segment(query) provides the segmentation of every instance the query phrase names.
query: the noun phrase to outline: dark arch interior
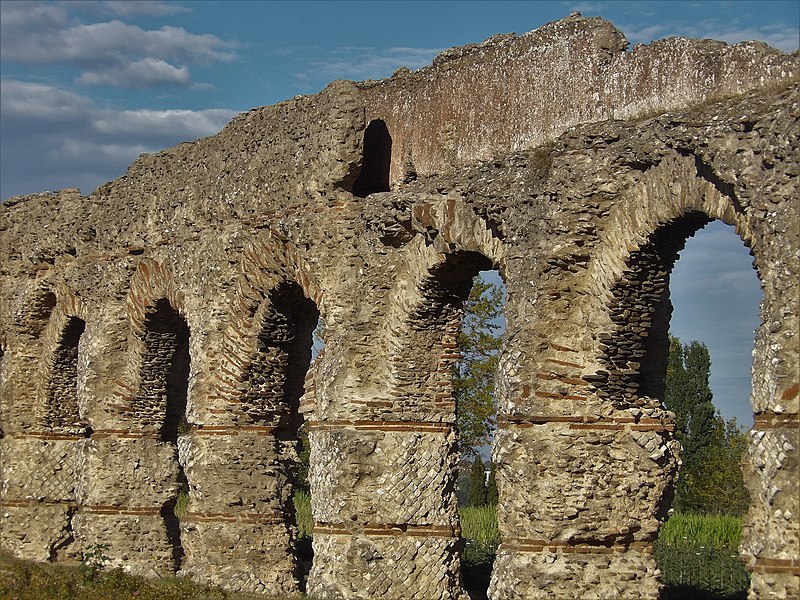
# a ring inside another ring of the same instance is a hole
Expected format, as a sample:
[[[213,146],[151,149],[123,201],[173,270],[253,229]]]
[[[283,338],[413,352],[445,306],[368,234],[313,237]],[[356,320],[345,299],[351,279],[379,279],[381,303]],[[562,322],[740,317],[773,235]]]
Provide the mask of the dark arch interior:
[[[306,376],[312,359],[313,334],[321,316],[314,302],[306,297],[298,284],[288,281],[280,284],[269,292],[266,299],[266,309],[262,317],[257,350],[249,368],[244,374],[243,394],[241,398],[241,406],[250,422],[273,427],[279,468],[290,489],[280,495],[284,502],[282,507],[290,532],[297,526],[297,515],[293,499],[298,489],[308,491],[301,480],[299,464],[292,452],[288,454],[281,449],[282,445],[294,446],[298,454],[304,450],[301,431],[304,421],[300,408],[300,400],[304,393]],[[310,537],[300,537],[294,540],[296,574],[303,592],[313,559],[313,554]]]
[[[88,429],[79,416],[77,391],[78,359],[79,341],[85,330],[85,323],[81,318],[71,317],[62,331],[59,342],[54,354],[51,373],[47,388],[44,420],[47,427],[66,431],[73,433],[85,433]]]
[[[353,187],[353,194],[360,197],[365,197],[372,193],[389,191],[389,183],[392,143],[391,137],[384,120],[373,120],[367,127],[364,134],[364,146],[361,172]]]
[[[145,320],[144,344],[145,350],[142,362],[141,383],[137,404],[147,424],[159,426],[161,440],[173,445],[178,471],[177,482],[180,488],[186,488],[188,484],[183,468],[178,459],[178,436],[187,425],[185,416],[187,403],[188,381],[190,369],[189,339],[190,333],[187,323],[172,307],[168,300],[161,298],[147,314]],[[172,554],[175,571],[180,568],[184,553],[181,543],[179,519],[175,516],[175,507],[178,497],[177,493],[162,506],[161,513],[172,549]]]
[[[669,350],[669,323],[672,312],[669,291],[669,277],[680,252],[684,247],[687,239],[712,220],[705,213],[691,212],[658,228],[639,249],[631,253],[628,263],[628,269],[614,288],[610,309],[614,330],[599,337],[606,365],[605,385],[597,393],[602,396],[610,397],[617,408],[628,408],[636,404],[636,399],[645,396],[664,400],[664,378]]]
[[[417,378],[416,388],[422,390],[421,409],[425,410],[426,399],[438,397],[445,389],[453,393],[452,377],[458,361],[453,353],[452,346],[456,342],[464,317],[464,307],[479,275],[494,268],[492,261],[478,252],[462,251],[447,256],[446,260],[432,269],[420,288],[424,299],[414,312],[411,322],[412,340],[409,345],[411,352],[430,354],[437,364],[427,364],[428,369],[437,368],[437,376],[430,380],[425,368],[419,368],[419,358],[409,362],[417,365],[416,372],[404,374],[406,378]],[[492,573],[495,549],[471,543],[467,545],[465,538],[461,553],[461,577],[464,588],[472,598],[485,598]],[[460,461],[460,471],[469,472],[469,467],[466,461]],[[455,406],[451,410],[459,411],[461,407]],[[449,364],[444,356],[452,357]],[[400,370],[405,361],[400,361]],[[454,447],[455,453],[460,450]],[[456,395],[452,397],[456,403]]]

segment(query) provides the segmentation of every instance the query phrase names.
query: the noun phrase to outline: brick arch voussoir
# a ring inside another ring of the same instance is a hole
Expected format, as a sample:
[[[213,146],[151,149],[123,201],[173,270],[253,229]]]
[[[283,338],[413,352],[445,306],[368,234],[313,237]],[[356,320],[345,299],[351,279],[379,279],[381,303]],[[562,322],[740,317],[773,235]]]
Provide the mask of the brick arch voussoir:
[[[620,322],[615,298],[637,267],[635,263],[651,248],[658,236],[671,236],[669,256],[681,249],[686,239],[711,220],[717,219],[735,227],[740,238],[757,255],[758,249],[747,212],[740,207],[735,197],[735,186],[730,185],[728,191],[699,170],[695,156],[676,153],[664,158],[661,162],[644,173],[636,184],[624,192],[609,214],[598,245],[589,264],[586,293],[581,296],[588,307],[579,307],[584,314],[595,315],[586,333],[589,338],[584,343],[594,347],[595,361],[588,360],[582,375],[593,383],[600,381],[609,388],[604,391],[614,397],[613,386],[603,379],[608,377],[609,365],[605,346],[624,335],[628,322]],[[665,254],[663,260],[672,261],[659,267],[669,270],[674,266],[674,259]],[[658,282],[657,289],[669,284],[667,278]],[[644,315],[645,327],[654,322]],[[641,275],[646,275],[647,267],[640,265]],[[632,328],[636,315],[629,318]],[[652,337],[645,345],[654,343]]]
[[[185,319],[186,315],[184,294],[179,290],[169,269],[160,261],[147,259],[140,262],[130,280],[128,294],[125,300],[125,308],[128,318],[129,344],[125,368],[112,389],[110,402],[108,408],[115,410],[124,416],[132,414],[134,400],[139,390],[141,375],[140,370],[145,350],[143,341],[145,333],[148,312],[162,299],[166,299],[172,308]]]
[[[402,381],[401,368],[408,356],[418,353],[420,329],[424,324],[418,321],[426,303],[430,302],[430,290],[437,288],[437,269],[444,266],[457,254],[474,253],[483,257],[504,275],[506,258],[505,248],[502,241],[493,236],[490,227],[460,198],[445,197],[419,201],[413,208],[415,216],[422,225],[437,233],[432,243],[426,243],[422,236],[418,236],[406,247],[405,268],[399,272],[387,314],[380,343],[384,350],[386,370],[378,375],[384,383],[382,387],[386,398],[378,398],[378,404],[401,394],[407,382]],[[431,393],[440,397],[439,406],[445,413],[452,412],[452,398],[448,398],[451,366],[459,357],[457,343],[458,323],[455,319],[441,327],[435,342],[438,352],[435,365],[430,365]]]
[[[657,230],[692,212],[703,213],[711,219],[718,219],[734,227],[744,243],[750,246],[754,241],[745,213],[738,210],[731,198],[723,194],[710,182],[699,176],[694,158],[676,153],[666,157],[642,175],[637,184],[626,191],[605,220],[606,225],[600,236],[600,242],[589,267],[589,280],[593,289],[589,290],[595,297],[605,297],[624,273],[632,252],[644,245]]]
[[[50,288],[56,297],[56,303],[42,332],[41,337],[42,357],[37,370],[34,382],[36,408],[35,415],[39,426],[44,426],[44,419],[48,409],[48,387],[55,368],[55,354],[61,342],[66,328],[72,318],[76,317],[88,324],[90,317],[90,312],[84,301],[62,282]]]
[[[50,276],[37,281],[24,293],[19,295],[13,300],[7,312],[10,318],[7,322],[1,324],[4,331],[16,332],[16,335],[9,335],[11,339],[20,337],[28,341],[38,341],[47,325],[53,310],[57,301],[56,290],[57,285]]]
[[[219,344],[220,348],[215,354],[213,382],[208,393],[206,406],[198,409],[200,421],[211,418],[208,410],[234,419],[238,414],[238,399],[241,394],[240,385],[245,372],[251,365],[257,352],[258,338],[266,313],[270,309],[269,294],[282,283],[292,282],[298,285],[306,297],[313,301],[325,319],[322,289],[308,264],[295,246],[272,231],[267,231],[242,251],[241,272],[236,283],[229,314],[229,322],[224,328]]]
[[[126,300],[126,307],[132,330],[137,334],[143,334],[148,311],[155,305],[158,300],[166,299],[175,311],[185,317],[185,303],[184,295],[177,287],[173,277],[167,266],[160,262],[148,259],[140,262],[129,283],[129,290]]]
[[[628,271],[631,257],[645,245],[657,231],[672,224],[691,213],[700,213],[733,226],[745,245],[758,257],[759,248],[746,212],[740,209],[732,198],[720,192],[714,184],[699,175],[694,158],[676,153],[666,157],[657,165],[645,172],[637,183],[625,192],[604,221],[605,226],[599,236],[600,240],[588,266],[585,293],[581,295],[583,301],[595,305],[588,308],[591,314],[600,315],[607,313],[607,302],[612,297],[615,288]],[[610,326],[610,318],[593,324],[593,329],[602,329]]]

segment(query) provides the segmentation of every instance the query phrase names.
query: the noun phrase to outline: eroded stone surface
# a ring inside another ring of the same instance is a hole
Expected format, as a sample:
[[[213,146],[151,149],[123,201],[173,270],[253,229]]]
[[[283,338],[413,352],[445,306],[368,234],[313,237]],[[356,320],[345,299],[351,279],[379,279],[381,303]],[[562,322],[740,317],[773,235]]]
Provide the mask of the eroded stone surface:
[[[298,425],[305,419],[310,432],[315,557],[306,588],[322,598],[464,598],[459,575],[454,405],[449,380],[462,301],[477,271],[498,267],[508,287],[507,328],[499,376],[499,429],[493,455],[498,468],[502,544],[492,578],[491,598],[657,598],[659,584],[651,550],[679,458],[670,415],[661,405],[672,266],[687,237],[713,218],[732,225],[751,250],[764,293],[754,355],[753,404],[756,415],[745,472],[752,499],[742,550],[753,573],[752,598],[800,595],[798,492],[798,160],[798,57],[757,45],[674,39],[626,52],[623,35],[605,21],[573,16],[522,36],[499,36],[479,45],[447,51],[419,73],[403,71],[383,82],[335,82],[322,92],[239,115],[218,135],[137,159],[125,176],[84,197],[76,189],[9,199],[0,208],[0,382],[3,549],[40,561],[76,557],[95,544],[108,544],[112,564],[152,576],[175,572],[249,592],[290,593],[303,587],[291,501]],[[318,315],[324,319],[326,348],[309,369],[311,336]],[[184,479],[190,491],[188,513],[177,526],[172,509]]]

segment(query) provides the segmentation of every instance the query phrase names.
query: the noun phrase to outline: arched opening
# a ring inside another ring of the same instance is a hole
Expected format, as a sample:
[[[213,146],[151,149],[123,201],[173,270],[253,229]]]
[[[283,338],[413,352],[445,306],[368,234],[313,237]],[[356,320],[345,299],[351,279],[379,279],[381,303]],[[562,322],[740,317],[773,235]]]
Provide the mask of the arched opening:
[[[157,428],[161,441],[173,446],[177,474],[174,487],[175,491],[161,508],[161,514],[172,551],[173,568],[177,572],[180,568],[185,553],[181,541],[180,519],[175,510],[179,500],[187,495],[189,486],[178,451],[178,437],[187,431],[186,413],[190,359],[189,347],[190,331],[184,318],[172,307],[167,299],[162,298],[147,312],[144,322],[143,344],[144,348],[140,372],[141,382],[139,392],[135,400],[137,415],[143,425]]]
[[[459,461],[458,498],[463,547],[461,555],[462,577],[465,591],[473,598],[486,598],[494,562],[500,540],[497,518],[498,493],[492,451],[492,447],[497,424],[497,395],[496,378],[502,341],[505,330],[505,285],[497,270],[483,270],[473,278],[473,285],[464,304],[458,343],[461,358],[453,367],[453,387],[459,436]]]
[[[670,287],[673,312],[670,324],[670,356],[666,379],[666,406],[676,413],[679,438],[683,447],[682,463],[673,507],[675,513],[662,529],[656,547],[656,554],[666,587],[661,599],[670,600],[688,596],[745,597],[751,580],[739,557],[743,517],[750,503],[741,468],[741,461],[747,445],[746,430],[752,426],[751,375],[754,332],[760,324],[758,309],[762,294],[758,277],[747,249],[731,226],[714,220],[688,241],[672,273]],[[710,532],[725,531],[727,535],[709,539]],[[695,534],[678,533],[690,524]]]
[[[265,499],[272,509],[284,515],[284,524],[288,542],[293,549],[294,575],[300,591],[304,591],[313,560],[311,537],[310,487],[306,478],[307,463],[302,460],[308,457],[307,438],[300,402],[306,388],[306,378],[312,358],[315,331],[319,329],[320,315],[313,301],[305,297],[302,288],[294,282],[284,282],[269,292],[258,335],[257,351],[244,375],[241,400],[244,410],[253,423],[272,428],[274,439],[273,457],[277,466],[274,476],[276,493],[274,498]]]
[[[79,416],[78,397],[78,368],[79,342],[85,330],[86,323],[78,317],[71,317],[62,331],[60,338],[52,359],[52,365],[45,398],[44,424],[48,429],[59,432],[86,435],[90,432],[87,425]]]
[[[675,436],[683,447],[677,488],[668,489],[659,508],[661,517],[667,519],[655,541],[655,555],[665,586],[661,600],[690,597],[739,598],[747,594],[747,576],[738,558],[738,545],[741,533],[741,514],[747,504],[739,461],[746,445],[742,431],[718,413],[720,406],[708,382],[714,356],[699,336],[713,320],[733,312],[742,293],[741,281],[724,283],[715,300],[703,299],[699,288],[711,288],[725,256],[706,247],[695,260],[692,288],[694,317],[681,316],[685,338],[677,341],[671,322],[673,302],[670,286],[674,267],[689,238],[713,221],[703,213],[690,212],[658,228],[629,258],[625,274],[614,289],[611,316],[615,330],[600,340],[607,366],[607,386],[599,393],[606,394],[616,409],[644,412],[656,400],[677,414]],[[752,332],[722,344],[744,344],[738,355],[748,355],[753,342]],[[733,320],[718,325],[716,334],[725,340],[738,320],[732,313]],[[743,260],[757,289],[757,277],[741,252],[738,260]],[[705,315],[698,314],[696,306],[704,302],[712,305]],[[741,393],[741,397],[749,397],[749,376]],[[741,367],[736,375],[741,386],[741,374],[749,372],[749,366]],[[721,361],[731,360],[730,352],[721,355]],[[721,224],[710,228],[719,233]],[[742,243],[730,235],[738,246]]]
[[[364,133],[364,146],[362,164],[360,175],[353,185],[353,194],[359,197],[365,197],[372,193],[389,191],[392,139],[384,120],[375,120],[370,122]]]
[[[485,598],[499,541],[496,514],[496,495],[490,449],[496,423],[497,406],[494,382],[502,334],[505,328],[504,312],[505,298],[503,281],[490,260],[477,252],[459,252],[448,256],[444,262],[433,268],[421,287],[423,299],[411,318],[412,338],[409,348],[415,355],[396,364],[409,366],[414,372],[400,375],[415,382],[412,387],[420,396],[406,398],[407,405],[414,403],[419,414],[428,420],[435,411],[443,421],[454,421],[459,434],[457,444],[451,449],[456,467],[452,475],[453,503],[457,505],[461,535],[458,546],[461,584],[471,598]]]
[[[78,442],[91,434],[91,429],[80,415],[78,395],[79,350],[81,338],[87,325],[82,319],[73,316],[68,319],[60,334],[58,343],[49,360],[43,410],[41,414],[42,425],[47,433],[58,434],[61,439],[50,443],[59,446],[63,457],[68,457],[74,451]],[[49,550],[49,559],[54,561],[74,557],[74,547],[75,535],[72,522],[77,510],[71,505],[63,512],[63,521],[53,530],[58,532],[58,537],[52,541]],[[75,502],[74,493],[68,492],[65,499],[64,491],[72,488],[68,486],[53,486],[51,501],[67,500]],[[63,470],[59,467],[53,470],[55,474]],[[68,477],[75,475],[67,469]]]

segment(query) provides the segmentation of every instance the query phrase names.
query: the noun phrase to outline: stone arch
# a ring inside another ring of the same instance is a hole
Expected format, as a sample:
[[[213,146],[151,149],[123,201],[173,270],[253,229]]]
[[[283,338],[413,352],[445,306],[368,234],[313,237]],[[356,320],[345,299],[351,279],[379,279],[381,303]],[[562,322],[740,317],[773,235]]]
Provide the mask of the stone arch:
[[[166,267],[160,262],[143,260],[130,280],[125,306],[128,317],[128,346],[125,363],[112,388],[111,399],[106,406],[114,412],[104,417],[102,427],[96,427],[84,446],[82,480],[86,492],[74,521],[77,534],[87,544],[107,542],[98,536],[110,528],[126,531],[129,538],[112,545],[107,552],[111,564],[137,574],[173,574],[180,568],[184,554],[179,523],[174,511],[181,489],[187,485],[184,473],[185,460],[180,449],[180,439],[188,426],[185,419],[191,369],[190,328],[183,314],[183,298]],[[134,465],[133,470],[125,469],[122,464]]]
[[[142,384],[142,366],[148,353],[147,340],[155,335],[154,331],[148,333],[148,327],[155,325],[152,319],[162,319],[156,313],[165,314],[170,311],[185,321],[184,297],[175,284],[171,274],[164,264],[150,259],[140,261],[130,281],[125,302],[128,325],[127,359],[113,389],[107,407],[117,412],[117,419],[128,420],[132,414],[133,404]],[[175,316],[165,318],[175,320]],[[164,329],[160,324],[157,328]]]
[[[182,572],[225,587],[245,591],[265,590],[277,594],[293,594],[304,587],[299,557],[290,550],[297,543],[293,498],[298,431],[302,421],[300,403],[311,358],[311,337],[319,316],[318,303],[323,296],[308,267],[293,247],[268,233],[243,251],[242,270],[235,289],[229,323],[220,336],[215,380],[205,405],[195,407],[198,415],[190,434],[183,442],[187,458],[187,475],[192,483],[186,540],[188,559]],[[254,546],[243,552],[230,545],[228,539],[244,539]]]
[[[360,197],[365,197],[372,193],[389,191],[390,179],[390,169],[392,158],[392,138],[385,122],[381,119],[375,119],[369,123],[364,132],[362,164],[360,174],[353,186],[353,194]]]
[[[796,381],[779,373],[782,360],[797,361],[782,352],[783,343],[778,336],[792,327],[780,317],[795,302],[786,286],[780,284],[780,251],[764,220],[755,217],[754,212],[736,196],[742,191],[718,174],[713,166],[695,154],[677,153],[646,172],[640,181],[612,211],[611,224],[603,236],[610,249],[616,240],[617,256],[604,252],[593,267],[598,280],[613,273],[617,280],[604,291],[597,290],[595,297],[604,299],[609,322],[595,340],[601,368],[587,377],[596,391],[617,410],[655,410],[663,397],[663,378],[667,349],[666,333],[671,312],[668,286],[671,269],[687,238],[715,218],[733,227],[753,256],[755,270],[764,290],[754,352],[752,402],[756,423],[750,434],[750,448],[743,465],[751,502],[741,548],[752,574],[751,593],[759,594],[782,578],[797,577],[793,554],[800,540],[796,527],[782,512],[799,494],[797,478],[787,473],[779,449],[796,439]],[[631,240],[626,249],[620,240]],[[789,399],[785,408],[780,401]],[[763,540],[772,540],[770,548]]]
[[[387,590],[414,589],[418,597],[461,597],[459,529],[455,488],[457,453],[451,367],[459,357],[456,339],[462,315],[462,305],[472,286],[473,277],[482,270],[500,266],[504,250],[487,225],[459,198],[418,202],[413,208],[418,228],[428,231],[405,246],[405,265],[388,297],[392,300],[379,336],[386,367],[377,366],[375,373],[364,373],[347,406],[347,419],[319,421],[313,430],[312,446],[320,448],[320,462],[316,464],[323,497],[341,497],[341,490],[350,490],[346,497],[316,509],[315,544],[331,554],[331,560],[316,562],[309,581],[309,593],[318,595],[335,594],[383,597]],[[411,572],[396,572],[384,557],[400,560],[422,555],[427,558]],[[346,446],[352,454],[344,458],[329,450]],[[334,558],[343,555],[373,559],[352,558],[347,566]],[[358,469],[347,469],[343,459]]]
[[[377,365],[376,376],[381,382],[380,386],[387,392],[397,387],[395,380],[398,370],[394,368],[387,368],[402,352],[410,327],[419,322],[420,315],[414,315],[426,301],[426,294],[431,293],[431,286],[436,287],[437,276],[431,276],[437,271],[441,277],[448,269],[446,262],[450,256],[457,264],[456,269],[460,271],[465,263],[482,263],[481,268],[476,268],[474,275],[483,268],[497,268],[504,278],[506,260],[504,243],[497,237],[491,225],[475,214],[471,207],[458,197],[420,199],[412,207],[415,229],[425,231],[424,235],[418,234],[406,247],[403,270],[398,273],[396,283],[390,294],[390,302],[381,338],[382,352],[389,359],[382,368]],[[452,273],[445,276],[451,279]],[[471,285],[472,277],[467,279]]]
[[[277,289],[281,284],[298,286],[304,297],[313,303],[325,320],[328,327],[336,326],[336,315],[325,313],[322,290],[308,264],[293,245],[283,240],[279,234],[270,230],[245,248],[242,254],[241,271],[231,296],[229,322],[224,328],[218,343],[219,347],[212,362],[214,377],[204,404],[193,407],[193,420],[199,424],[226,419],[234,423],[240,418],[244,424],[250,420],[242,414],[241,399],[242,377],[250,366],[258,346],[259,324],[265,320],[264,312],[270,309],[269,295],[278,293]]]
[[[37,392],[37,424],[47,432],[82,436],[88,435],[91,430],[80,409],[79,390],[81,383],[79,353],[79,343],[87,327],[88,311],[83,302],[63,285],[50,292],[56,299],[56,303],[50,313],[48,322],[41,335],[44,348],[44,358],[41,362],[35,384]]]
[[[47,324],[53,311],[57,304],[57,296],[55,290],[48,282],[42,281],[18,310],[17,321],[24,331],[31,339],[35,339],[40,336]]]
[[[49,365],[50,376],[47,380],[41,416],[43,425],[47,430],[75,433],[86,431],[86,424],[80,421],[78,406],[78,363],[79,343],[86,327],[86,322],[77,317],[70,317],[63,328],[55,351],[49,358]]]
[[[138,366],[139,374],[139,386],[132,405],[132,418],[139,427],[158,431],[162,440],[177,443],[178,430],[185,418],[187,399],[190,360],[189,353],[189,327],[166,298],[160,298],[145,313],[139,338],[142,348]]]

